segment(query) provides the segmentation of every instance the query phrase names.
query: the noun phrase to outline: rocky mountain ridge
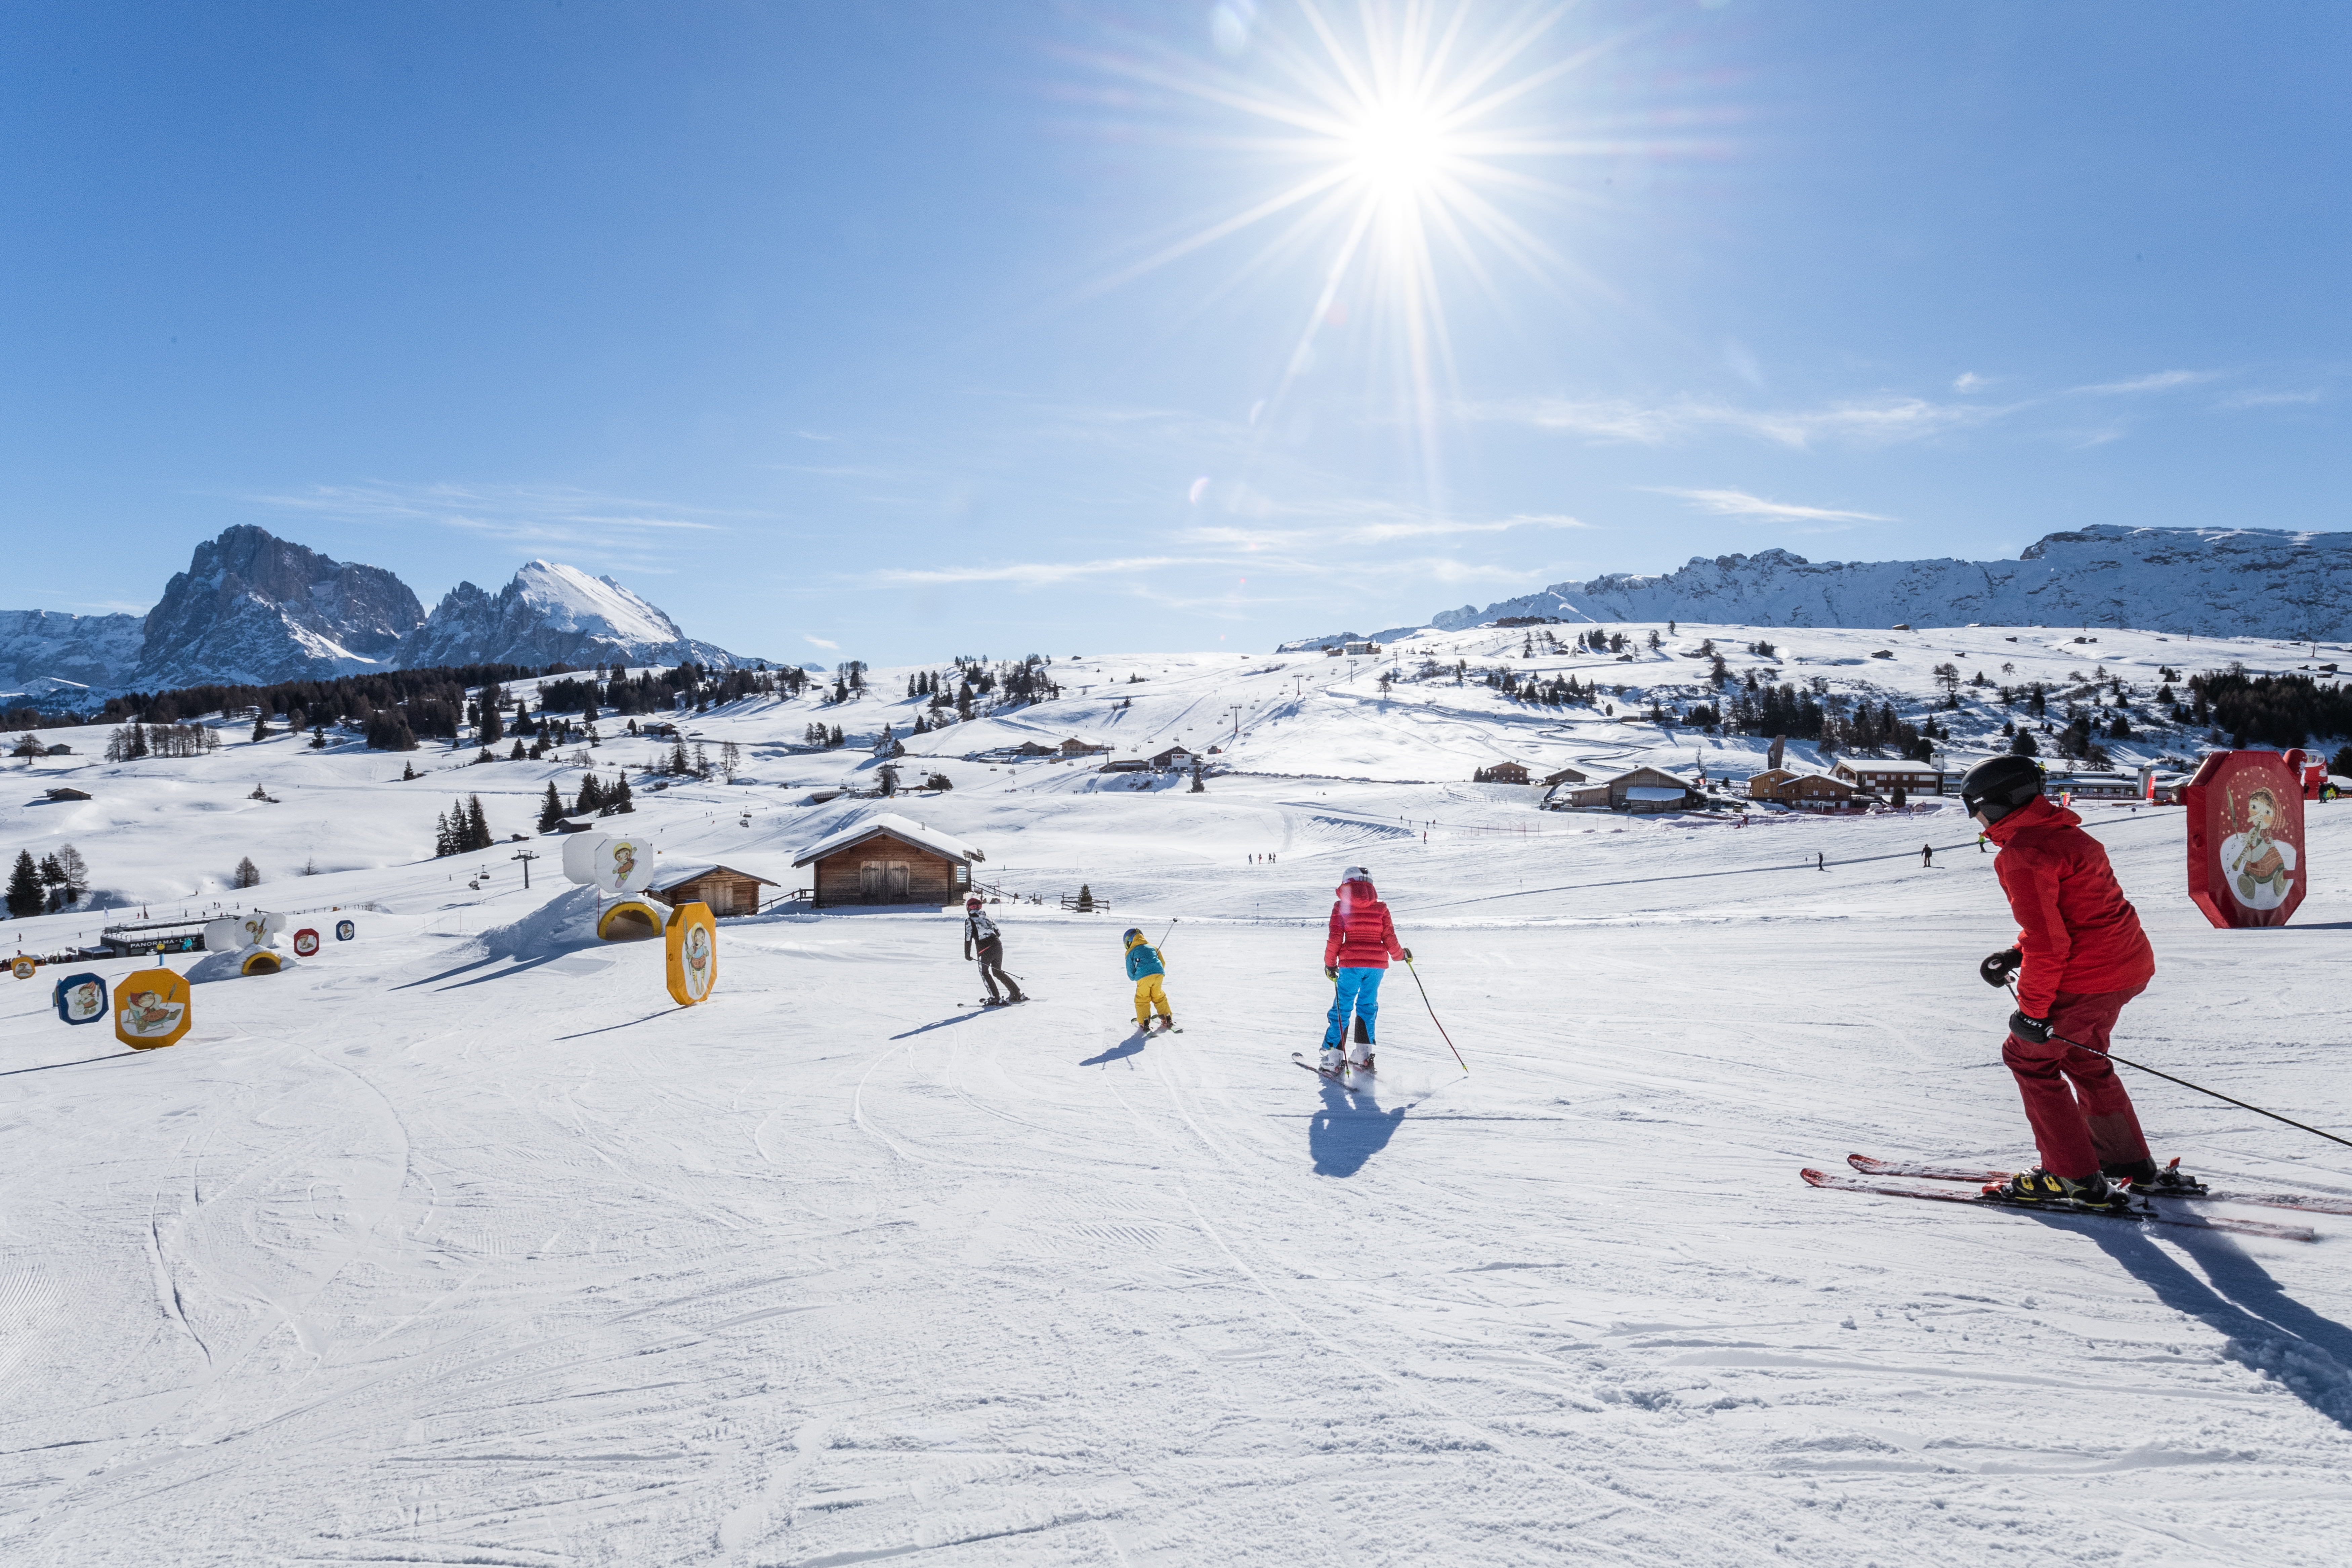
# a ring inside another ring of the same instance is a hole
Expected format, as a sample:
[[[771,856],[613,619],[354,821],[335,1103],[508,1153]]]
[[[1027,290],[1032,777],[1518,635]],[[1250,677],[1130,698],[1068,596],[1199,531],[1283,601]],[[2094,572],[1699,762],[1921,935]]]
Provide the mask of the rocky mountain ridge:
[[[726,668],[743,661],[721,647],[688,637],[664,612],[609,577],[594,578],[572,567],[534,559],[494,596],[467,582],[448,593],[431,615],[394,573],[380,567],[339,561],[249,525],[236,525],[195,548],[188,569],[173,576],[157,605],[146,614],[79,616],[39,610],[0,612],[0,698],[10,705],[68,710],[117,692],[215,682],[258,684],[381,668],[419,668],[486,662],[669,665],[688,660]]]
[[[2352,533],[2252,529],[2148,528],[2101,524],[2046,535],[2012,561],[1969,562],[1953,559],[1816,563],[1781,549],[1691,560],[1675,572],[1659,574],[1611,574],[1476,607],[1467,605],[1434,615],[1431,624],[1449,631],[1513,616],[1545,616],[1573,622],[1664,621],[1794,626],[2017,625],[2128,627],[2184,635],[2336,640],[2352,639]]]

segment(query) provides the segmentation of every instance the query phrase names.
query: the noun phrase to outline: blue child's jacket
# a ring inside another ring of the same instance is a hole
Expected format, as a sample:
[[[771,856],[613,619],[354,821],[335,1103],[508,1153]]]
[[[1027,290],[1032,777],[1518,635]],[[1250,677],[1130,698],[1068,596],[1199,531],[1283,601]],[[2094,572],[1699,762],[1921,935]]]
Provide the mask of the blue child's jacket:
[[[1165,973],[1164,964],[1155,949],[1139,938],[1130,942],[1125,955],[1128,976],[1131,981],[1139,981],[1146,976]]]

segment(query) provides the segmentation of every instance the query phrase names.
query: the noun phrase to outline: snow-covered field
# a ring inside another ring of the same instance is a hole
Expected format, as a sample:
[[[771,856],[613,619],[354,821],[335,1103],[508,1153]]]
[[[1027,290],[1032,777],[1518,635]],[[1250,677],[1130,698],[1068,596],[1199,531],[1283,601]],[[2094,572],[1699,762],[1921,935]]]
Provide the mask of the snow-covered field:
[[[698,1008],[671,1005],[655,944],[606,946],[536,911],[570,898],[549,841],[421,863],[436,811],[480,792],[499,836],[523,830],[559,765],[390,755],[235,738],[212,757],[11,771],[0,850],[74,842],[118,901],[352,912],[361,936],[280,975],[199,985],[188,1039],[140,1056],[48,1012],[49,973],[0,985],[0,1552],[7,1563],[2336,1563],[2352,1509],[2352,1219],[2314,1215],[2315,1245],[1814,1192],[1795,1173],[1856,1151],[2015,1163],[2032,1152],[1998,1049],[2007,1004],[1973,970],[2013,929],[1956,806],[1857,819],[1693,823],[1538,813],[1534,791],[1454,782],[1486,761],[1689,760],[1692,737],[1430,681],[1379,696],[1370,663],[1302,655],[1056,660],[1064,701],[916,739],[919,754],[1081,734],[1132,755],[1231,736],[1235,768],[1199,795],[1056,765],[942,762],[956,788],[897,808],[986,849],[982,878],[1046,901],[997,906],[1027,1006],[982,1014],[950,913],[793,911],[723,922],[719,989]],[[2314,889],[2291,928],[2213,932],[2184,897],[2179,813],[2086,806],[2158,944],[2161,973],[2118,1032],[2121,1051],[2340,1133],[2352,1130],[2335,947],[2352,920],[2332,856],[2352,853],[2352,805],[2313,808]],[[746,782],[640,789],[634,830],[793,886],[793,854],[878,803],[797,804],[873,769],[865,752],[787,753],[815,710],[804,700],[695,717],[691,731],[742,745]],[[1370,866],[1469,1072],[1459,1069],[1403,971],[1385,989],[1378,1089],[1343,1091],[1290,1061],[1320,1037],[1322,923],[1339,869]],[[2011,646],[1992,629],[1906,635],[1769,631],[1788,669],[1887,682],[1999,654],[2042,680],[2074,669],[2296,666],[2296,650],[2102,632],[2096,647]],[[2147,1079],[2132,1084],[2158,1152],[2237,1185],[2352,1194],[2352,1152]],[[1168,987],[1185,1034],[1135,1038],[1118,932],[1170,928]],[[94,937],[103,916],[74,911],[12,925],[26,952]],[[913,714],[893,696],[828,712],[854,734]],[[596,766],[648,760],[653,742],[607,738]],[[1761,747],[1734,737],[1709,768],[1744,773]],[[241,853],[269,879],[245,896],[222,885]],[[1089,917],[1057,907],[1083,881],[1112,908]],[[89,803],[37,804],[44,783],[87,789]],[[547,851],[524,893],[513,850]]]

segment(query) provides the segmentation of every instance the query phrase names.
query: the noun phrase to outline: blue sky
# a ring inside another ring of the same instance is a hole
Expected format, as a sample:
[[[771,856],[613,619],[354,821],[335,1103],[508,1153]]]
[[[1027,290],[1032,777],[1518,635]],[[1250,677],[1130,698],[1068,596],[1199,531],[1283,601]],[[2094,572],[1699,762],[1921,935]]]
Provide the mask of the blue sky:
[[[1435,51],[1392,41],[1405,9],[1326,2],[1327,43],[1297,2],[623,5],[531,0],[493,6],[17,5],[0,40],[0,486],[9,526],[8,608],[145,609],[198,541],[237,521],[398,572],[429,604],[462,576],[493,588],[534,554],[616,575],[702,637],[746,652],[816,660],[1226,646],[1413,621],[1566,579],[1778,545],[1820,559],[2010,555],[2048,531],[2092,523],[2344,528],[2352,13],[2340,5],[1712,4],[1472,5],[1429,84],[1367,88],[1371,111],[1316,104],[1335,58],[1426,65]],[[1241,216],[1318,180],[1331,209],[1294,231],[1320,196],[1244,224]],[[1334,271],[1359,214],[1367,237]]]

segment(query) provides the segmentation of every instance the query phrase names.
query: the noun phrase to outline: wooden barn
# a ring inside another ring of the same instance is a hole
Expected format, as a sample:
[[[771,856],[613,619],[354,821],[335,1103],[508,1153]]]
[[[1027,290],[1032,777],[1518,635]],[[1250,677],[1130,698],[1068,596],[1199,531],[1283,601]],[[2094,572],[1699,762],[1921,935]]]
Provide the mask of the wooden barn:
[[[1515,784],[1528,784],[1530,781],[1530,772],[1525,764],[1513,761],[1503,761],[1474,771],[1473,782]]]
[[[1939,795],[1945,792],[1947,774],[1927,763],[1842,758],[1831,769],[1832,775],[1847,783],[1859,792],[1889,796],[1897,786],[1911,795]]]
[[[1541,778],[1538,782],[1541,786],[1550,788],[1565,784],[1584,784],[1589,782],[1589,775],[1572,767],[1564,767]]]
[[[722,865],[684,863],[674,866],[665,864],[645,889],[647,896],[673,907],[697,902],[706,905],[715,918],[757,913],[761,901],[760,889],[779,887],[776,882]]]
[[[945,905],[959,902],[971,887],[971,865],[985,860],[982,852],[969,844],[893,814],[883,814],[862,821],[807,848],[793,862],[794,868],[814,865],[814,901],[816,906],[892,904]]]
[[[1656,768],[1644,766],[1597,784],[1580,787],[1560,786],[1547,800],[1552,808],[1586,809],[1599,808],[1642,813],[1684,809],[1704,804],[1698,795],[1685,781]]]

